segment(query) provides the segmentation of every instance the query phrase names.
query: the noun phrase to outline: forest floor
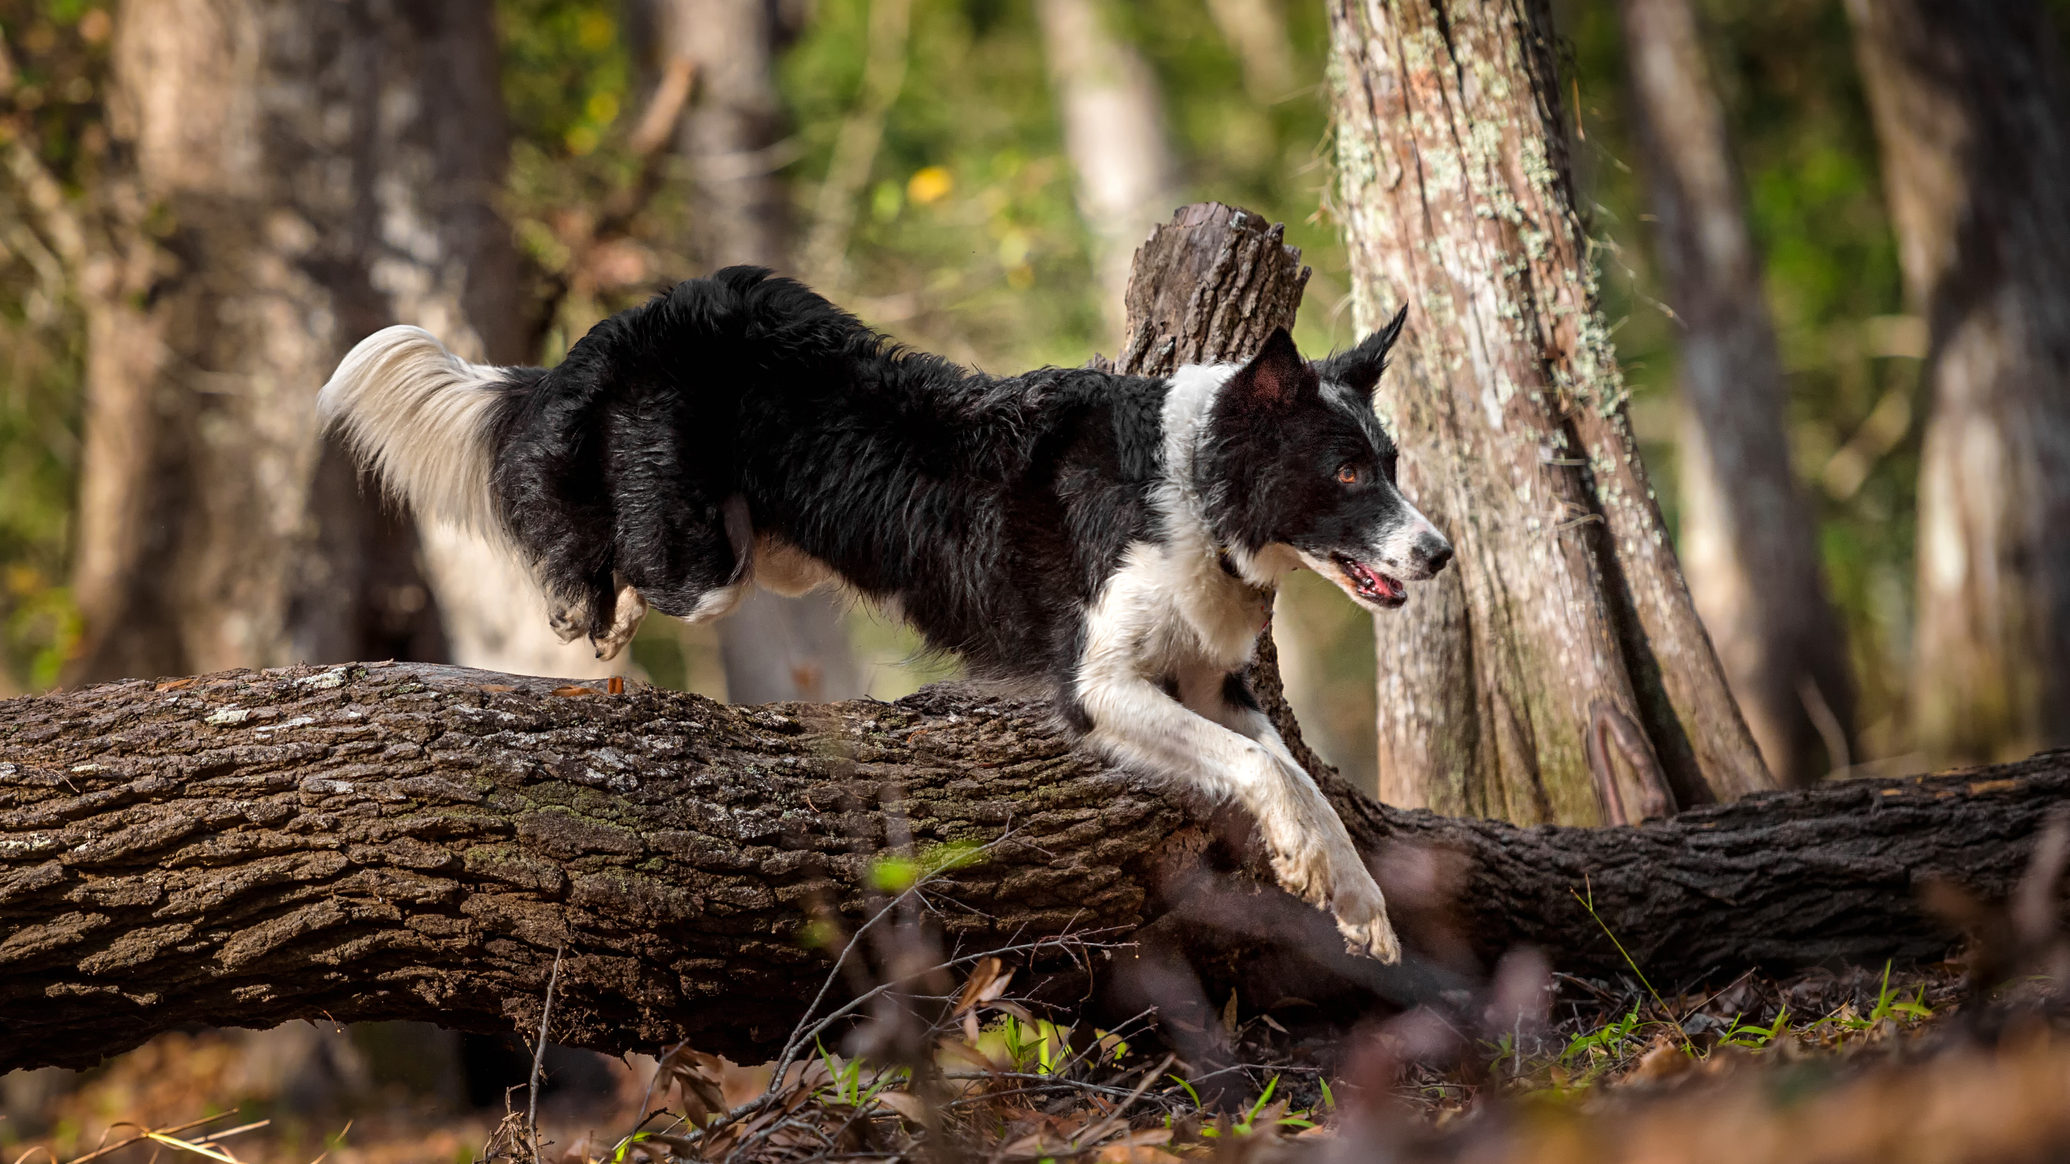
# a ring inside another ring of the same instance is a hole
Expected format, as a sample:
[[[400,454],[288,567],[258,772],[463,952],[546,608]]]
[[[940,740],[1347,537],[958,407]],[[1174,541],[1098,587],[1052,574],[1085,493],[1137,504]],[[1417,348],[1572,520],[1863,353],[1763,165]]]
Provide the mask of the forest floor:
[[[816,1052],[770,1089],[771,1066],[743,1067],[686,1049],[655,1059],[596,1060],[584,1087],[551,1089],[539,1102],[539,1158],[551,1162],[690,1159],[1093,1160],[1722,1161],[1991,1161],[2063,1158],[2070,1149],[2070,1022],[2050,979],[2030,975],[1980,999],[1965,988],[1963,968],[1946,963],[1922,968],[1822,971],[1778,980],[1749,974],[1716,990],[1663,996],[1641,981],[1553,980],[1549,1015],[1493,1040],[1455,1038],[1428,1012],[1412,1012],[1355,1032],[1299,1024],[1299,1014],[1223,1016],[1220,1042],[1233,1066],[1209,1071],[1171,1057],[1153,1031],[1072,1033],[1034,1016],[1005,995],[1010,975],[982,967],[928,1032],[934,1080]],[[360,1164],[532,1160],[523,1125],[527,1089],[511,1091],[511,1112],[461,1113],[423,1087],[372,1087],[290,1102],[278,1065],[254,1064],[250,1034],[204,1031],[170,1034],[50,1090],[40,1128],[0,1123],[7,1162],[194,1160]]]

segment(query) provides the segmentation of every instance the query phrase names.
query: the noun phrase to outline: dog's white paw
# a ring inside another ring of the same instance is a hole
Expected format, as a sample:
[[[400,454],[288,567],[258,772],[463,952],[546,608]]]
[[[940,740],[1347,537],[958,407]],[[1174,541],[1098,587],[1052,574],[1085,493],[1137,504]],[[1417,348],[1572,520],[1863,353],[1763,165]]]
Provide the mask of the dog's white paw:
[[[1401,960],[1400,942],[1391,925],[1382,893],[1369,875],[1362,870],[1347,878],[1329,904],[1337,926],[1352,953],[1367,955],[1389,965]]]
[[[1290,852],[1267,839],[1272,852],[1269,862],[1278,883],[1287,892],[1309,904],[1321,908],[1329,908],[1335,880],[1327,859],[1318,845]]]
[[[1269,829],[1266,838],[1271,853],[1270,864],[1279,885],[1301,900],[1330,912],[1351,950],[1391,964],[1400,961],[1400,943],[1389,921],[1384,896],[1333,812],[1327,819],[1304,819],[1293,823],[1288,831]]]
[[[615,657],[634,637],[648,610],[648,604],[634,587],[625,584],[617,593],[612,624],[602,636],[592,636],[591,641],[599,660],[609,660]]]

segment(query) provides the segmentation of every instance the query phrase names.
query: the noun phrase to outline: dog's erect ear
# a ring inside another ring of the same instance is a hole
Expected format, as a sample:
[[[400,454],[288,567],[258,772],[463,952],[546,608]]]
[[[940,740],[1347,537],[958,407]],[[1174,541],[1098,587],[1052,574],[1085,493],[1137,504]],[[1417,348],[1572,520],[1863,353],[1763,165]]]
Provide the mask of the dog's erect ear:
[[[1386,358],[1405,321],[1408,308],[1405,304],[1391,321],[1352,349],[1331,356],[1317,363],[1317,369],[1322,378],[1343,383],[1360,392],[1370,393],[1374,390],[1386,365]]]
[[[1274,329],[1257,355],[1230,379],[1224,397],[1247,408],[1276,409],[1292,405],[1303,392],[1313,393],[1318,390],[1319,382],[1315,370],[1302,360],[1290,336],[1284,327]]]

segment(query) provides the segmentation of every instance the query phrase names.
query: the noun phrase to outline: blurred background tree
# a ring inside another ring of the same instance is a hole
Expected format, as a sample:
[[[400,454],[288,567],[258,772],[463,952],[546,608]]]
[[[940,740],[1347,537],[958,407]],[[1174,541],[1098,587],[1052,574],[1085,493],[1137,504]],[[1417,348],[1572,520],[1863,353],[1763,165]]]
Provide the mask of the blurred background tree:
[[[681,116],[675,146],[690,180],[689,197],[669,209],[681,217],[694,270],[711,270],[742,263],[795,271],[794,220],[786,174],[789,142],[776,72],[779,51],[796,33],[791,14],[773,2],[730,0],[650,0],[627,5],[632,45],[650,79],[649,116],[660,117],[679,83],[688,86],[688,107]],[[839,600],[828,592],[785,598],[756,589],[716,628],[728,699],[743,703],[796,699],[831,700],[852,698],[864,692]],[[884,51],[904,56],[901,34]],[[902,34],[905,19],[902,8],[895,18]]]
[[[898,338],[992,369],[1079,362],[1111,341],[1112,292],[1101,279],[1130,230],[1101,222],[1071,142],[1069,107],[1106,61],[1122,60],[1135,104],[1160,124],[1165,159],[1147,158],[1141,185],[1169,202],[1215,197],[1282,219],[1315,270],[1297,340],[1316,353],[1352,339],[1345,251],[1338,235],[1324,76],[1328,39],[1321,5],[1298,0],[783,0],[723,7],[756,16],[768,67],[737,50],[687,87],[660,148],[640,134],[682,49],[666,45],[657,13],[692,0],[496,0],[494,22],[509,147],[502,188],[485,199],[508,223],[523,263],[509,279],[532,360],[551,361],[595,319],[725,258],[705,230],[722,221],[726,183],[756,188],[796,265]],[[1856,761],[1922,767],[1924,742],[1913,730],[1915,539],[1928,325],[1909,309],[1883,183],[1884,165],[1843,7],[1806,0],[1752,6],[1695,0],[1722,125],[1744,187],[1746,231],[1779,354],[1781,420],[1858,689]],[[101,0],[0,0],[0,146],[8,157],[0,198],[0,688],[33,690],[94,655],[93,598],[70,585],[94,542],[80,511],[91,295],[80,243],[48,210],[103,205],[134,160],[109,120],[111,47],[119,12]],[[1603,272],[1602,297],[1631,393],[1631,417],[1670,528],[1682,536],[1685,410],[1677,383],[1684,324],[1657,252],[1617,7],[1555,4],[1578,203]],[[1279,621],[1291,691],[1326,754],[1372,785],[1375,664],[1367,620],[1311,577],[1290,584]],[[943,673],[901,630],[865,612],[847,613],[856,688],[887,697]],[[658,681],[724,694],[728,679],[717,634],[654,624],[636,645],[637,664]],[[169,199],[139,194],[137,228],[158,252],[189,232]],[[330,349],[397,313],[391,305],[331,326]],[[196,389],[174,427],[238,407]],[[425,596],[452,653],[454,627],[433,583]],[[160,310],[147,277],[127,310]],[[245,471],[234,458],[217,466],[226,488]],[[758,78],[725,98],[727,72]],[[435,554],[402,562],[429,576]],[[1832,762],[1822,740],[1806,770]]]
[[[2062,49],[2041,0],[1999,0],[1984,4],[1850,1],[1861,66],[1882,149],[1883,167],[1908,300],[1926,325],[1925,382],[1931,397],[1918,472],[1917,611],[1911,690],[1915,738],[1935,761],[1989,760],[2070,742],[2070,542],[2061,535],[2070,514],[2070,237],[2060,209],[2070,178],[2070,79],[2063,74]]]
[[[1733,691],[1769,767],[1784,786],[1803,785],[1849,763],[1854,749],[1854,682],[1818,556],[1818,531],[1802,494],[1787,432],[1788,385],[1763,284],[1763,264],[1750,232],[1738,162],[1708,58],[1704,25],[1694,0],[1621,0],[1630,111],[1654,229],[1649,240],[1676,323],[1684,417],[1679,439],[1683,525],[1680,547],[1694,601],[1711,636]]]
[[[1456,566],[1421,589],[1409,609],[1374,620],[1379,661],[1378,792],[1389,803],[1538,824],[1623,824],[1776,786],[1743,720],[1680,573],[1629,424],[1628,399],[1575,194],[1549,13],[1543,5],[1458,0],[1443,7],[1332,2],[1333,79],[1345,230],[1361,327],[1378,327],[1402,304],[1413,315],[1393,353],[1401,367],[1375,391],[1374,405],[1406,450],[1401,483],[1459,548]]]

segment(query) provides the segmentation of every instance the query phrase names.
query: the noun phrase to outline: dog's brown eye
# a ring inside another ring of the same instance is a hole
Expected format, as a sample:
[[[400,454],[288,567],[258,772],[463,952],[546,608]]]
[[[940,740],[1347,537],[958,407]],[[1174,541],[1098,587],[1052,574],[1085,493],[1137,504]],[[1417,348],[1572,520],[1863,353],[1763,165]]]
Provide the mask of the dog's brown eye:
[[[1358,484],[1362,478],[1362,474],[1358,468],[1347,463],[1337,471],[1336,478],[1340,483],[1348,485]]]

